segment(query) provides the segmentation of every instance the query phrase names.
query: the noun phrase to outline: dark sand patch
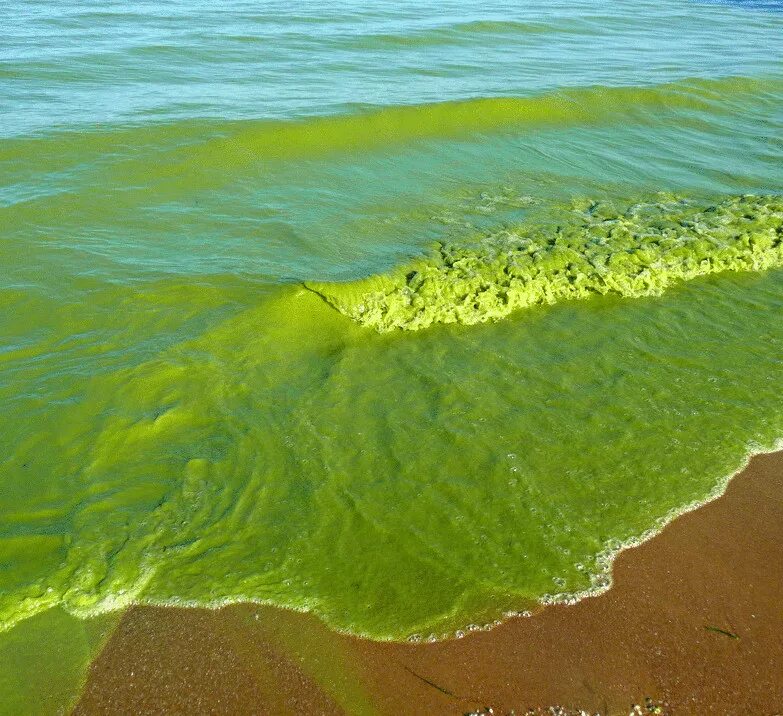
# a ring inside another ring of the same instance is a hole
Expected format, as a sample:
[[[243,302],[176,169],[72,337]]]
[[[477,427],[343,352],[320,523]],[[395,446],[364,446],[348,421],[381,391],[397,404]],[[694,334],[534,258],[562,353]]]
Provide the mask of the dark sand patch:
[[[755,457],[746,471],[733,480],[725,496],[676,520],[654,539],[619,556],[614,569],[615,586],[606,593],[571,606],[549,606],[530,618],[516,618],[488,632],[475,632],[459,640],[429,644],[375,643],[332,633],[314,617],[251,605],[236,605],[219,610],[137,607],[130,610],[93,666],[76,714],[134,713],[241,714],[313,713],[456,714],[475,712],[522,715],[529,709],[554,705],[604,714],[628,714],[633,703],[639,704],[638,713],[651,713],[654,704],[662,704],[661,713],[763,715],[783,714],[783,453]]]

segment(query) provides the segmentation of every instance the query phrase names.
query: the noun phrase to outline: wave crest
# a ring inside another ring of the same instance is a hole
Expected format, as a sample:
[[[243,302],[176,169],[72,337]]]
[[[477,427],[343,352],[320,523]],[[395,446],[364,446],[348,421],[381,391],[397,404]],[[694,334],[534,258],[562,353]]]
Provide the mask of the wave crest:
[[[473,324],[501,319],[517,309],[604,294],[638,297],[661,294],[670,284],[724,271],[756,271],[783,265],[783,196],[739,196],[712,203],[673,198],[637,203],[619,211],[613,204],[591,202],[572,211],[568,223],[552,228],[520,227],[504,231],[467,246],[440,244],[432,254],[390,273],[348,283],[306,283],[307,287],[321,295],[332,307],[361,324],[383,332],[399,329],[419,330],[437,323]]]

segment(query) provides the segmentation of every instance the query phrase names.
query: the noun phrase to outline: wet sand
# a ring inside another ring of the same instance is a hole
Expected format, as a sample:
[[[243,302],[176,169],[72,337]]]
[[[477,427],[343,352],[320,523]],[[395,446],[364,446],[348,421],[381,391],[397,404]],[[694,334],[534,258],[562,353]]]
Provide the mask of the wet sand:
[[[652,540],[620,555],[614,566],[614,587],[604,594],[573,605],[546,607],[531,618],[516,618],[488,632],[474,632],[459,640],[429,644],[376,643],[332,633],[313,616],[251,605],[236,605],[219,610],[136,607],[129,610],[93,666],[75,714],[312,714],[355,713],[404,714],[524,713],[559,705],[568,713],[628,714],[635,703],[637,713],[783,715],[783,453],[758,456],[731,483],[725,496],[676,520]]]

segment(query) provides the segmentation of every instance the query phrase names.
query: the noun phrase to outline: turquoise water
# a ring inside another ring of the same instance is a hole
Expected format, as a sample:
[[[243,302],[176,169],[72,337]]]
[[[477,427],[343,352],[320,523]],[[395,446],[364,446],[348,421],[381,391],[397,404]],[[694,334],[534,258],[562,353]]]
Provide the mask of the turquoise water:
[[[100,640],[85,637],[79,621],[135,603],[215,605],[244,599],[313,611],[333,628],[377,639],[444,638],[544,602],[566,600],[607,587],[611,555],[719,491],[752,451],[772,448],[783,433],[783,269],[783,15],[777,3],[661,2],[491,3],[244,3],[223,3],[6,3],[0,59],[0,622],[8,639],[36,644],[49,623],[87,646],[74,650],[72,672],[80,674]],[[30,658],[14,664],[17,699]]]

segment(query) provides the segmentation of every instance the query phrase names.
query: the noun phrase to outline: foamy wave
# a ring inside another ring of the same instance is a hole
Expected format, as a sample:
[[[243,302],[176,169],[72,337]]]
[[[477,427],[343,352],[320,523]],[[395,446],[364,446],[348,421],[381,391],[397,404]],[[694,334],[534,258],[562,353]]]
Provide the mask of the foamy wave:
[[[572,212],[565,225],[547,228],[521,227],[496,234],[468,246],[439,245],[435,253],[389,274],[349,283],[307,283],[337,310],[359,323],[382,332],[398,329],[417,330],[439,323],[475,324],[503,318],[518,309],[605,294],[616,294],[627,297],[660,295],[670,284],[724,271],[757,271],[783,265],[783,198],[775,196],[738,196],[711,203],[672,198],[636,203],[620,211],[610,203],[593,203]]]

